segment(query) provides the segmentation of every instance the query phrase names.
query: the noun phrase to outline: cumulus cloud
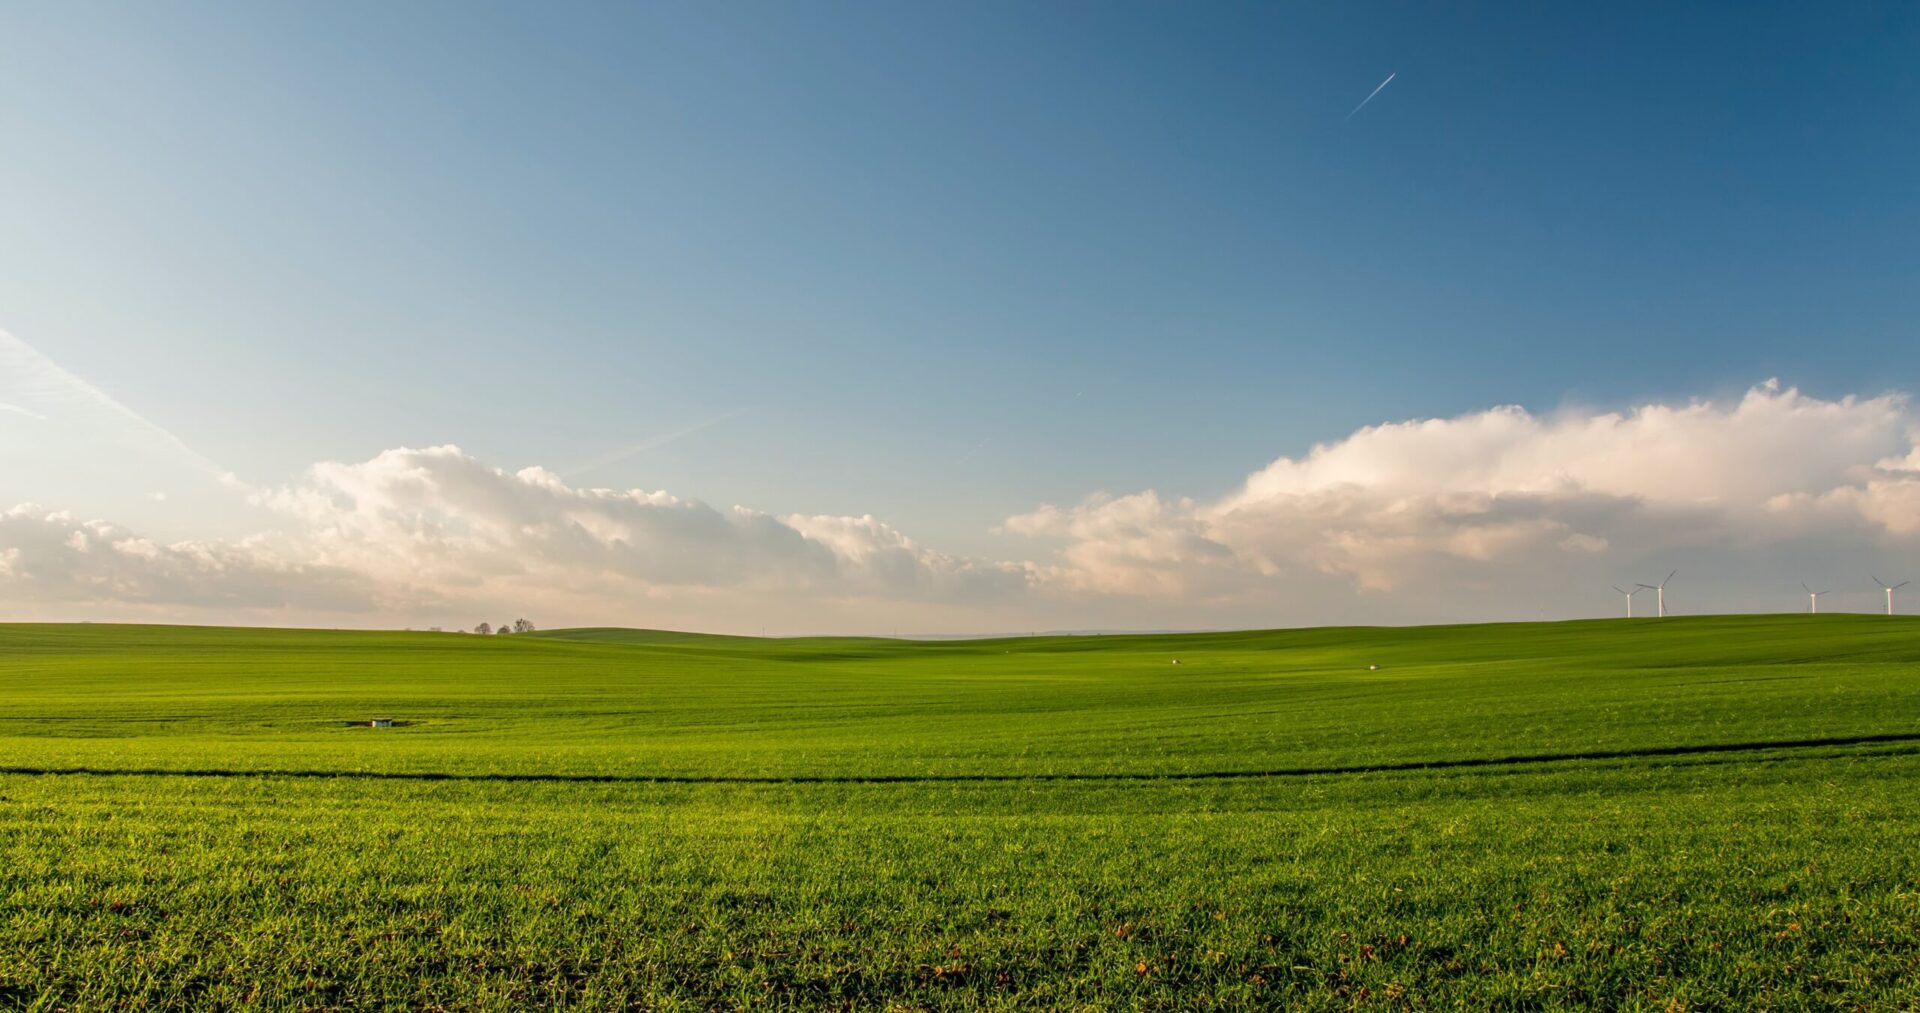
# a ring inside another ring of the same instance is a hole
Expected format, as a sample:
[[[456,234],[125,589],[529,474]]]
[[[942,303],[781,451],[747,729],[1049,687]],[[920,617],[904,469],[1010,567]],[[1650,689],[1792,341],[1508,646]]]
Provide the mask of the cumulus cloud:
[[[292,608],[312,611],[352,613],[372,611],[381,599],[381,589],[363,575],[340,568],[282,559],[259,544],[186,542],[161,545],[117,525],[21,505],[0,513],[0,591],[13,598],[51,603],[114,604],[255,610]]]
[[[1153,490],[1118,498],[1099,493],[1075,508],[1048,506],[1007,519],[1003,530],[1015,534],[1066,539],[1059,562],[1041,571],[1049,584],[1087,591],[1133,594],[1183,594],[1194,590],[1208,571],[1232,570],[1238,564],[1231,549],[1212,535],[1199,507],[1189,498],[1167,503]]]
[[[243,539],[162,543],[113,524],[21,507],[0,515],[0,601],[173,604],[242,619],[247,609],[303,609],[312,614],[501,618],[507,608],[559,622],[605,621],[749,629],[773,615],[806,629],[876,630],[887,615],[923,630],[1033,629],[1049,626],[1201,626],[1583,614],[1594,602],[1564,590],[1573,577],[1592,587],[1658,576],[1674,565],[1711,564],[1723,591],[1758,580],[1826,579],[1802,566],[1862,568],[1920,548],[1920,418],[1904,395],[1824,400],[1768,383],[1734,400],[1536,414],[1514,407],[1372,426],[1253,471],[1232,493],[1209,502],[1146,491],[1035,508],[1000,524],[1012,563],[941,553],[874,516],[821,516],[718,507],[662,491],[580,487],[543,468],[498,469],[452,446],[391,449],[362,462],[317,464],[286,485],[249,494],[275,525]],[[1723,592],[1722,607],[1748,603]]]
[[[1564,411],[1540,417],[1517,407],[1368,427],[1297,457],[1282,457],[1250,475],[1238,490],[1216,502],[1164,501],[1152,491],[1122,497],[1097,496],[1073,507],[1046,506],[1006,521],[1006,531],[1062,540],[1055,563],[1042,571],[1057,586],[1122,593],[1227,593],[1253,579],[1306,574],[1341,577],[1362,590],[1394,590],[1435,572],[1458,574],[1466,563],[1492,571],[1505,562],[1623,550],[1631,554],[1736,541],[1757,544],[1818,535],[1901,538],[1920,535],[1920,422],[1904,395],[1827,401],[1768,382],[1728,406],[1700,399],[1683,405],[1650,404],[1625,412]]]
[[[487,465],[453,446],[388,450],[365,463],[316,465],[297,485],[261,496],[262,502],[299,521],[305,550],[312,558],[361,571],[443,586],[476,587],[491,583],[538,586],[743,588],[930,599],[960,599],[1023,589],[1027,577],[1021,566],[974,563],[929,550],[873,517],[776,516],[742,507],[722,509],[664,492],[575,487],[540,467],[511,472]]]
[[[390,449],[364,462],[315,464],[294,483],[250,496],[285,522],[274,530],[239,540],[159,545],[117,525],[22,507],[0,517],[0,601],[166,604],[223,609],[303,608],[324,612],[384,608],[404,615],[456,608],[515,608],[575,615],[647,617],[633,606],[675,599],[711,605],[716,594],[959,605],[1001,603],[1024,595],[1031,576],[1024,565],[978,562],[930,550],[873,516],[778,516],[742,507],[720,508],[660,491],[575,487],[541,467],[510,472],[487,464],[453,446]]]

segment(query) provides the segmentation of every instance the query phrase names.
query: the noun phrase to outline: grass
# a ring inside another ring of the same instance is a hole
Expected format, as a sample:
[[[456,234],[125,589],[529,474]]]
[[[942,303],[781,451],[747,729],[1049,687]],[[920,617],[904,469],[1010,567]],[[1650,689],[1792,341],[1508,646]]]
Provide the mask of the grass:
[[[0,1007],[51,1009],[206,1007],[952,1008],[1889,1009],[1920,1003],[1920,621],[1835,615],[919,643],[853,639],[761,640],[599,629],[510,637],[108,626],[0,626]],[[379,712],[407,723],[389,731],[349,725]]]

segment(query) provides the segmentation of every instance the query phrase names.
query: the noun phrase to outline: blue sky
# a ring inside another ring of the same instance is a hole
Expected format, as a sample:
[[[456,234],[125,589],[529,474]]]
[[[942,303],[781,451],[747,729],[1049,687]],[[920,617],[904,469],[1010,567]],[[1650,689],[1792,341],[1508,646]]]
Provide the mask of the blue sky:
[[[1896,6],[1420,6],[723,4],[91,4],[9,6],[0,16],[0,326],[255,488],[294,482],[309,465],[448,443],[507,471],[540,464],[576,485],[633,487],[783,514],[875,516],[946,553],[1004,560],[1007,518],[1102,491],[1218,500],[1267,463],[1380,422],[1457,416],[1503,405],[1613,409],[1707,397],[1727,405],[1770,376],[1823,399],[1912,389],[1920,361],[1919,12]],[[157,538],[238,536],[85,484],[42,456],[0,479],[0,501],[105,511]],[[1356,116],[1348,112],[1391,72],[1395,80]]]

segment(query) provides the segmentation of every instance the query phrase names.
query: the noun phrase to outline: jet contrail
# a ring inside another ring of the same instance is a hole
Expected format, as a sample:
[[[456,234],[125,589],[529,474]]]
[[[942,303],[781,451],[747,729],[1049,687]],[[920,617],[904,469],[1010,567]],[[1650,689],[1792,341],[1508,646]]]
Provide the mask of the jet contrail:
[[[972,448],[955,461],[956,465],[968,462],[976,456],[990,444],[990,437],[984,438]]]
[[[1349,120],[1370,102],[1397,76],[1397,72],[1392,72],[1360,103],[1351,111],[1345,119]]]
[[[26,408],[4,402],[0,402],[0,412],[11,412],[21,414],[37,420],[46,421],[46,416]]]
[[[579,463],[561,473],[567,477],[573,477],[605,467],[641,453],[661,447],[705,429],[745,414],[749,409],[740,409],[708,418]]]
[[[147,438],[172,451],[225,484],[238,484],[231,474],[181,441],[178,437],[128,407],[94,385],[69,372],[15,336],[0,329],[0,393],[9,397],[0,407],[57,424],[71,422],[95,425],[106,431]]]

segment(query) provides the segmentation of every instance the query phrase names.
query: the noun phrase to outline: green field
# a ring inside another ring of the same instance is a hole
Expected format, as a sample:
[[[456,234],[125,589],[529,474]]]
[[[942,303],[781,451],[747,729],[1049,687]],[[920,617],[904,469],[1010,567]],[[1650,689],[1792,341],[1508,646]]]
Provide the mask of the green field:
[[[594,629],[509,637],[90,625],[0,627],[0,1008],[916,1008],[1905,1009],[1920,1006],[1920,620],[1824,615],[946,642],[833,639],[764,640]]]

